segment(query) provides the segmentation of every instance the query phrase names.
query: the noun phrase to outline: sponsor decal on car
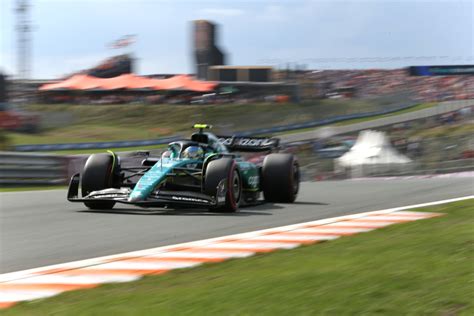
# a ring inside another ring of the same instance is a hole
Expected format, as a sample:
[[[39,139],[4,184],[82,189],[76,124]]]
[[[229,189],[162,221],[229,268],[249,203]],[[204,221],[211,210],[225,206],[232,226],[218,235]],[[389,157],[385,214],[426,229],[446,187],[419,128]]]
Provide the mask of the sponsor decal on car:
[[[220,137],[219,140],[220,143],[226,146],[230,146],[232,144],[233,138],[233,137],[226,138],[224,137]]]
[[[276,146],[277,144],[277,140],[273,138],[260,138],[240,137],[219,137],[219,142],[224,145],[226,146],[230,146],[253,147],[263,147]]]
[[[209,204],[210,202],[206,200],[197,198],[188,197],[172,196],[171,198],[172,200],[181,201],[191,202],[202,203]]]
[[[266,138],[264,139],[257,139],[247,138],[243,138],[238,140],[236,144],[236,145],[243,146],[253,146],[264,147],[273,145],[274,141],[271,139]]]
[[[259,177],[257,176],[251,176],[249,177],[248,178],[248,183],[251,187],[255,188],[258,187],[259,183]]]

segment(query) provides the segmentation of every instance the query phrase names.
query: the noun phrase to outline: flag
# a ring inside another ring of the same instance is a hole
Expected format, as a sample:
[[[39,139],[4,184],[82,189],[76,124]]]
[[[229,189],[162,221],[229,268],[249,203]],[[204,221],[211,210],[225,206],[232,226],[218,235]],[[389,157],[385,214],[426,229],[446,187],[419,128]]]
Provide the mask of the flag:
[[[109,47],[113,49],[123,48],[131,45],[135,42],[136,36],[137,35],[125,35],[109,44]]]

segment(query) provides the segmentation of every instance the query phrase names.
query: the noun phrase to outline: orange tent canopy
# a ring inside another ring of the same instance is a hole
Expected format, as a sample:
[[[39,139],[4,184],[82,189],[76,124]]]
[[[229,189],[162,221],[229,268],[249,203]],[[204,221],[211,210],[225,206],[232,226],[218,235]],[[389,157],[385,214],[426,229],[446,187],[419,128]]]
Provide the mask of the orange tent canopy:
[[[61,82],[49,84],[46,84],[40,87],[39,90],[59,90],[63,89],[68,90],[82,90],[93,89],[99,86],[98,78],[93,77],[86,75],[75,75]]]
[[[42,91],[61,90],[88,90],[95,89],[106,90],[129,89],[141,89],[164,90],[180,90],[202,92],[213,91],[217,84],[212,82],[206,82],[193,79],[191,76],[185,75],[179,75],[164,79],[154,79],[145,77],[137,76],[133,74],[125,74],[111,78],[99,78],[86,75],[75,75],[63,81],[57,83],[45,84],[38,89]]]

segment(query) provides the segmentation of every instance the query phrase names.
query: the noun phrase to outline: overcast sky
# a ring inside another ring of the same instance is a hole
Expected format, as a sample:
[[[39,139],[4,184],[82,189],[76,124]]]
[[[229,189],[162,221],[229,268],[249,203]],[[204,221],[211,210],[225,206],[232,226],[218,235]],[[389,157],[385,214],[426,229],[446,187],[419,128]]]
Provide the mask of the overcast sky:
[[[55,78],[68,73],[93,66],[108,56],[123,52],[132,52],[137,59],[137,74],[166,73],[193,73],[191,49],[191,29],[189,21],[196,19],[209,19],[220,24],[219,45],[228,55],[228,63],[235,65],[255,65],[270,64],[280,68],[289,63],[306,64],[307,68],[315,69],[358,68],[392,68],[413,65],[440,64],[474,64],[473,27],[474,1],[403,0],[393,1],[376,0],[356,1],[323,1],[309,0],[247,1],[235,0],[231,1],[132,0],[32,0],[31,18],[34,28],[32,48],[33,57],[32,76],[36,78]],[[0,39],[1,43],[0,60],[0,69],[10,74],[17,73],[16,60],[14,0],[0,0]],[[107,44],[126,34],[137,34],[137,42],[129,48],[115,51],[107,48]]]

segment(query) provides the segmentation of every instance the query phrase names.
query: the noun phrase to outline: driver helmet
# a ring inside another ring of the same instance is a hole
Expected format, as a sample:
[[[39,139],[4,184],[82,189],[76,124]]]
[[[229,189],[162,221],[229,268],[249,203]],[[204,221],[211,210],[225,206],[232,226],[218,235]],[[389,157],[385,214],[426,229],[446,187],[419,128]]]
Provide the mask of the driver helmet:
[[[204,152],[202,148],[198,146],[189,146],[183,151],[181,157],[184,158],[192,159],[196,159],[200,158],[204,156]]]

